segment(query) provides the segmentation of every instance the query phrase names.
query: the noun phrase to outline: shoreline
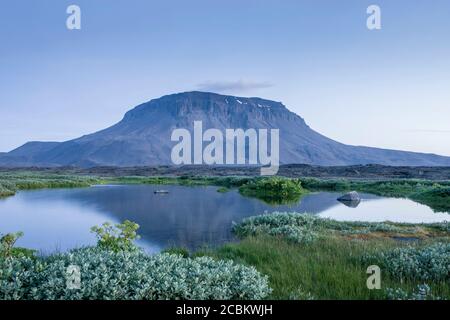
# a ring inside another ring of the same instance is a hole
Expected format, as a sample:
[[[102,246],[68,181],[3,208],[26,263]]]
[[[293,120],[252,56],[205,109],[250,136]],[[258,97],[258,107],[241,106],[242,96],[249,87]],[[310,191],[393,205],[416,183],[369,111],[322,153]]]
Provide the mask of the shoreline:
[[[174,177],[189,176],[260,176],[260,167],[256,166],[248,166],[244,167],[236,166],[217,166],[193,165],[175,166],[161,165],[159,166],[121,167],[112,167],[104,166],[85,168],[69,166],[63,167],[0,167],[0,173],[26,171],[39,173],[58,174],[92,175],[109,177],[132,176],[141,176],[145,177],[152,176]],[[303,164],[288,164],[280,166],[277,176],[290,177],[290,178],[301,177],[307,177],[333,179],[338,178],[369,179],[373,180],[386,179],[420,179],[438,181],[450,180],[450,167],[434,167],[420,166],[416,167],[396,166],[386,166],[373,164],[363,165],[341,166],[319,166]]]

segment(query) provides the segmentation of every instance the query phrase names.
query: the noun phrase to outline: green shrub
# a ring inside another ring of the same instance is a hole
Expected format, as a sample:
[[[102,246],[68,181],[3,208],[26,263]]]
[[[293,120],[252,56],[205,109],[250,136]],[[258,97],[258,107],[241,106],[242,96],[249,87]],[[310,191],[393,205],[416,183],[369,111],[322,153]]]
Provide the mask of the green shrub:
[[[288,226],[284,226],[273,228],[268,233],[273,236],[284,236],[287,240],[298,243],[308,243],[312,242],[318,238],[318,233],[312,230],[307,227],[299,226],[292,226],[286,225]]]
[[[179,255],[185,258],[188,258],[190,255],[189,249],[182,247],[171,247],[161,251],[161,253],[163,253]]]
[[[230,188],[240,187],[258,178],[244,177],[238,177],[232,176],[230,177],[216,177],[210,178],[212,184],[225,187]]]
[[[438,231],[449,233],[450,233],[450,221],[447,221],[439,223],[434,223],[428,224],[429,227],[434,229]]]
[[[372,255],[367,255],[362,258],[366,263],[375,264],[379,266],[393,277],[400,280],[441,281],[450,281],[450,243],[437,243],[424,247],[413,247],[397,248]]]
[[[36,292],[37,288],[39,272],[43,270],[43,264],[30,257],[25,256],[21,256],[10,259],[0,259],[0,300],[17,300],[31,298],[32,292]]]
[[[270,294],[267,277],[261,275],[252,267],[237,265],[230,261],[216,260],[207,257],[203,257],[194,259],[184,258],[180,255],[160,254],[149,256],[139,250],[125,251],[113,251],[98,247],[74,250],[68,253],[48,257],[35,260],[25,257],[8,260],[0,261],[0,299],[48,299],[52,300],[61,299],[67,300],[74,299],[165,299],[262,299]],[[69,289],[66,284],[66,270],[69,265],[79,266],[81,273],[81,289]]]
[[[407,226],[409,225],[398,226],[394,224],[385,222],[376,222],[370,223],[364,222],[360,222],[354,221],[356,222],[342,222],[342,227],[335,229],[340,229],[341,233],[349,235],[352,234],[368,234],[374,232],[390,233],[401,234],[407,234],[414,233],[418,231],[418,226]]]
[[[274,213],[250,217],[243,219],[241,223],[233,225],[233,230],[239,237],[244,237],[262,234],[280,236],[282,236],[294,242],[303,243],[313,241],[321,236],[327,236],[336,233],[343,235],[366,234],[374,232],[381,232],[399,234],[408,234],[417,232],[419,226],[405,223],[401,224],[396,224],[388,222],[361,222],[357,221],[351,222],[338,221],[319,217],[314,215],[292,212],[286,213],[274,212]],[[439,231],[448,231],[448,222],[431,224],[429,227]]]
[[[16,193],[17,189],[14,183],[4,180],[0,180],[0,197],[5,197],[14,195]]]
[[[299,200],[302,195],[307,192],[303,188],[299,179],[290,179],[278,177],[272,177],[270,178],[263,178],[251,180],[239,188],[240,193],[245,196],[255,197],[271,204],[278,204],[296,202]]]
[[[414,291],[410,293],[401,288],[395,288],[397,289],[390,288],[386,288],[386,294],[387,298],[391,300],[441,300],[441,298],[436,296],[432,294],[431,287],[426,284],[421,284],[423,285],[418,285]]]
[[[421,192],[415,193],[410,197],[414,200],[430,207],[435,211],[442,212],[450,212],[450,187],[444,187],[438,186],[431,189]]]
[[[294,242],[300,243],[305,242],[310,242],[314,240],[319,236],[317,232],[319,229],[318,225],[325,219],[320,219],[314,216],[306,214],[290,213],[280,213],[276,212],[276,213],[250,217],[245,219],[239,224],[233,226],[233,232],[242,237],[252,236],[253,235],[266,234],[274,236],[282,236]]]
[[[334,180],[328,179],[306,178],[303,178],[301,179],[302,183],[303,187],[304,187],[310,190],[316,190],[337,191],[350,190],[351,186],[350,182],[348,180],[338,179]]]
[[[0,238],[0,258],[5,258],[3,259],[11,258],[13,254],[13,248],[18,239],[22,237],[23,236],[23,232],[18,232],[14,233],[9,233],[5,235]]]
[[[113,225],[108,222],[103,223],[102,226],[95,226],[91,228],[91,231],[96,234],[98,241],[97,246],[108,249],[115,251],[125,250],[129,250],[135,248],[133,241],[141,237],[136,233],[140,226],[136,223],[126,220],[120,224]]]

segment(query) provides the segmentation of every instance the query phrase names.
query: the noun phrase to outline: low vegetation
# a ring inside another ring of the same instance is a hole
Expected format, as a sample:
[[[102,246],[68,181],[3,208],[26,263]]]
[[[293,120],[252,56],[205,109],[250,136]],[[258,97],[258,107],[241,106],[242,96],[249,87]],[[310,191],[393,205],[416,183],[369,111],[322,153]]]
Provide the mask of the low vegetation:
[[[411,195],[410,194],[410,198],[417,202],[424,204],[430,207],[434,210],[440,212],[450,212],[450,186],[435,186],[428,189],[420,192],[416,192]]]
[[[214,177],[192,176],[168,177],[156,177],[134,176],[126,176],[124,177],[118,177],[110,178],[106,179],[106,183],[127,184],[142,184],[165,185],[172,185],[195,186],[217,186],[225,188],[234,188],[239,187],[255,179],[250,177]]]
[[[381,251],[388,252],[398,246],[407,245],[390,240],[373,239],[369,241],[351,240],[340,238],[319,239],[309,243],[293,243],[282,238],[278,237],[260,235],[255,237],[246,237],[239,243],[233,243],[225,245],[215,250],[205,251],[200,254],[211,256],[217,259],[231,259],[236,263],[253,266],[263,274],[268,275],[270,286],[274,291],[269,298],[278,299],[386,299],[395,299],[389,296],[388,289],[398,290],[411,295],[419,285],[424,285],[423,281],[417,280],[406,280],[402,282],[389,273],[385,274],[382,267],[381,272],[381,290],[369,290],[366,285],[368,276],[366,272],[369,264],[363,262],[362,258],[368,253],[376,254]],[[429,281],[425,284],[430,287],[433,294],[444,299],[450,299],[450,289],[446,281]]]
[[[87,299],[145,299],[263,299],[271,293],[266,276],[262,276],[254,267],[243,266],[228,260],[215,260],[209,257],[187,258],[182,255],[165,253],[153,255],[147,255],[133,244],[135,237],[136,225],[129,221],[115,226],[107,224],[92,230],[99,235],[97,246],[78,249],[62,254],[56,254],[46,257],[9,254],[8,259],[0,258],[0,299],[58,300]],[[67,284],[71,276],[68,272],[68,266],[77,266],[82,277],[79,288],[70,289]]]
[[[8,172],[0,172],[0,197],[12,196],[19,190],[24,190],[44,188],[62,188],[85,187],[97,184],[143,184],[197,186],[219,186],[218,192],[225,192],[233,188],[238,188],[240,193],[246,196],[255,197],[271,204],[281,204],[297,202],[306,193],[310,191],[331,191],[344,192],[354,190],[389,197],[405,197],[429,206],[435,211],[450,212],[450,181],[443,181],[437,182],[425,180],[361,180],[302,178],[298,179],[277,177],[249,177],[233,176],[223,177],[205,176],[155,177],[140,176],[106,177],[87,176],[71,174],[50,174],[27,171],[16,171]]]
[[[270,204],[275,204],[294,203],[298,201],[302,195],[308,192],[303,189],[300,179],[291,179],[279,177],[273,177],[271,178],[263,178],[251,180],[239,187],[239,191],[242,195],[252,197],[258,198]]]
[[[444,300],[441,297],[434,295],[431,288],[426,284],[421,284],[416,287],[412,292],[408,292],[400,288],[390,288],[386,289],[387,298],[391,300]]]
[[[139,225],[135,223],[125,219],[124,223],[113,225],[107,221],[100,226],[92,226],[91,231],[97,235],[98,242],[97,246],[101,247],[101,248],[117,252],[120,251],[129,251],[135,248],[133,241],[139,239],[140,237],[137,233],[138,228],[139,230]]]
[[[363,222],[342,222],[294,213],[275,213],[245,219],[242,223],[234,226],[235,233],[241,238],[241,242],[227,244],[217,249],[205,250],[196,254],[212,256],[218,259],[230,259],[238,263],[254,266],[258,271],[268,276],[273,293],[269,298],[280,299],[415,299],[450,298],[449,275],[450,240],[449,223],[419,224],[369,223]],[[367,269],[371,264],[380,266],[382,274],[382,290],[369,290],[366,285]],[[428,288],[426,292],[422,292],[424,288]]]
[[[398,238],[400,239],[404,238],[408,239],[412,237],[419,239],[434,238],[448,235],[450,222],[446,222],[429,224],[417,224],[382,222],[376,222],[372,223],[356,221],[352,222],[347,222],[321,218],[315,215],[301,214],[293,212],[287,213],[278,213],[274,213],[250,217],[245,219],[239,224],[233,226],[233,231],[241,238],[250,236],[267,235],[281,236],[295,243],[310,242],[320,237],[343,236],[348,238],[363,239],[382,237]]]
[[[18,239],[23,236],[23,232],[17,232],[15,233],[9,233],[0,237],[0,259],[10,259],[13,257],[25,256],[32,257],[35,251],[23,248],[16,248],[15,245]]]
[[[365,256],[364,261],[371,263],[376,263],[392,277],[402,282],[406,280],[415,280],[427,282],[432,281],[450,283],[450,243],[438,243],[425,247],[414,247],[398,248],[385,252],[381,252]]]
[[[226,193],[230,191],[230,189],[225,187],[221,187],[217,189],[217,192],[222,193]]]
[[[13,195],[19,190],[24,190],[48,188],[62,188],[87,187],[98,184],[141,184],[164,185],[201,186],[212,185],[227,188],[234,188],[239,187],[254,179],[247,177],[193,177],[189,176],[173,177],[157,177],[135,176],[113,177],[105,177],[89,176],[69,174],[49,174],[36,172],[22,171],[15,171],[11,172],[0,172],[0,197],[4,197]]]
[[[254,268],[242,266],[229,261],[216,261],[209,257],[191,258],[185,258],[179,255],[167,254],[148,255],[139,250],[117,252],[98,247],[76,249],[64,254],[54,255],[47,258],[34,258],[22,257],[0,262],[0,299],[49,299],[53,300],[68,299],[145,299],[262,299],[270,293],[266,278],[260,275]],[[69,290],[66,283],[67,279],[66,272],[69,265],[79,266],[82,279],[80,290]]]
[[[87,187],[96,184],[100,184],[104,182],[104,180],[96,177],[76,175],[54,174],[43,174],[24,171],[25,172],[11,172],[13,173],[4,172],[0,173],[0,197],[10,196],[15,194],[19,190],[26,190],[48,188],[64,188]]]

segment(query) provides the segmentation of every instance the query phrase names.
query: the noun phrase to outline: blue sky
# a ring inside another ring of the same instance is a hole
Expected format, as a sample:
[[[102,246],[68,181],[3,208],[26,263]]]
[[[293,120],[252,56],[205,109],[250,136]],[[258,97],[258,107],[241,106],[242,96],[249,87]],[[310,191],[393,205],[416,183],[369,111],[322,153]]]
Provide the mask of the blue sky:
[[[2,1],[0,14],[0,151],[8,151],[30,140],[59,141],[70,139],[104,128],[120,120],[125,112],[139,103],[170,93],[194,90],[207,90],[244,96],[258,96],[283,102],[293,111],[301,115],[312,128],[327,136],[345,143],[450,155],[450,2],[446,0],[422,1],[310,0],[180,0],[176,1],[122,0],[46,0],[32,1]],[[80,5],[82,13],[82,30],[69,31],[66,27],[66,8],[71,4]],[[366,28],[366,8],[371,4],[380,5],[382,14],[382,30],[370,31]]]

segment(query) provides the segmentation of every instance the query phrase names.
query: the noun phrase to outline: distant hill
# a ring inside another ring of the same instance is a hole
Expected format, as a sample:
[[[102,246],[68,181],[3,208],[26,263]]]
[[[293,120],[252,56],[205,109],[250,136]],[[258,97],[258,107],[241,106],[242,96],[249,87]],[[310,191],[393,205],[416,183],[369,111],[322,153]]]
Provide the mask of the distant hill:
[[[288,110],[282,103],[258,98],[246,98],[199,92],[187,92],[162,97],[140,105],[129,111],[120,122],[104,130],[65,142],[30,142],[8,153],[0,154],[0,166],[77,166],[81,167],[167,165],[171,164],[171,149],[177,143],[170,140],[172,131],[176,128],[193,129],[193,121],[203,121],[203,129],[216,128],[223,132],[227,129],[270,128],[280,129],[280,163],[285,164],[307,164],[329,166],[367,164],[376,164],[396,166],[450,166],[450,157],[428,154],[349,145],[343,144],[326,137],[311,129],[300,116]]]

